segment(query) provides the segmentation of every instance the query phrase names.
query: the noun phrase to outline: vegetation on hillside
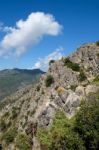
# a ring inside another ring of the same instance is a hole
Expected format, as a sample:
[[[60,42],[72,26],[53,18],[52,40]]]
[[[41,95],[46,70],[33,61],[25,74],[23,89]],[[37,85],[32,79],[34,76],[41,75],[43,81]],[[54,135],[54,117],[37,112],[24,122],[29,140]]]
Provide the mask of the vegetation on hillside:
[[[80,71],[80,67],[79,64],[71,62],[69,58],[65,58],[64,61],[64,65],[68,67],[69,68],[70,68],[74,71]]]
[[[2,139],[3,140],[7,143],[5,144],[9,144],[13,142],[14,142],[15,138],[17,134],[17,130],[14,126],[14,128],[10,128],[8,131],[3,134]]]
[[[46,78],[45,82],[46,86],[47,87],[51,86],[51,85],[54,81],[54,77],[53,79],[52,75],[48,75]]]
[[[99,46],[99,41],[96,41],[96,45]]]
[[[49,65],[53,64],[55,61],[56,60],[50,60]]]
[[[93,82],[94,84],[99,85],[99,75],[98,75],[94,78]]]
[[[16,143],[15,147],[19,149],[20,150],[31,150],[32,149],[31,146],[32,145],[31,140],[27,135],[22,134],[18,134],[16,138]]]
[[[85,81],[87,78],[83,70],[80,70],[79,79],[80,82]]]
[[[74,149],[81,150],[98,150],[99,146],[99,94],[98,92],[95,94],[93,94],[90,96],[88,101],[83,101],[81,104],[81,108],[77,113],[74,118],[70,119],[66,118],[65,114],[62,112],[57,112],[55,116],[55,118],[52,125],[50,129],[50,131],[43,129],[42,128],[38,130],[38,137],[41,143],[42,148],[46,149],[47,150],[69,150],[76,150]]]

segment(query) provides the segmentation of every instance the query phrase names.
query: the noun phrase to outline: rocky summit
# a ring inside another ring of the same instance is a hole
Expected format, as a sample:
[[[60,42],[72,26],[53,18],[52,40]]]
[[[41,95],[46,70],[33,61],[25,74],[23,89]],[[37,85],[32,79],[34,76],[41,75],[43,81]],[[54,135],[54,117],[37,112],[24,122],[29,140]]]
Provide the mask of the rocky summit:
[[[43,129],[49,131],[53,125],[53,123],[55,120],[55,116],[57,112],[62,112],[68,120],[71,120],[80,109],[82,101],[86,101],[91,99],[90,96],[99,92],[99,46],[95,43],[83,45],[74,52],[74,53],[67,57],[63,57],[60,61],[51,61],[49,64],[49,69],[47,73],[41,75],[39,82],[35,86],[29,85],[20,89],[15,93],[9,96],[2,100],[0,104],[0,139],[1,149],[4,150],[55,150],[55,143],[53,143],[53,147],[50,148],[50,141],[48,137],[46,140],[44,135],[42,139],[38,137],[38,130]],[[56,147],[56,150],[75,150],[74,145],[70,148],[66,148],[66,145],[61,147]],[[81,150],[85,150],[81,146],[75,149]],[[52,133],[55,129],[55,125],[52,129]],[[48,143],[48,147],[47,148],[46,143]],[[57,140],[57,146],[59,142]],[[99,99],[99,95],[98,97],[97,99]],[[62,134],[62,129],[61,132]],[[86,146],[85,147],[87,150]],[[99,146],[97,149],[98,150]]]

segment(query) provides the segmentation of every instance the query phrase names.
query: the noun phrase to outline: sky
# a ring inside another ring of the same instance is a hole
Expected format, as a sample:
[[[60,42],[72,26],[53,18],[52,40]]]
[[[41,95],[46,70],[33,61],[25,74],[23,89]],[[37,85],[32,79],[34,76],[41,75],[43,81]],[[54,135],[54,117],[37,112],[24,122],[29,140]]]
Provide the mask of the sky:
[[[39,68],[43,70],[47,70],[49,61],[53,59],[58,60],[63,56],[67,56],[77,49],[81,44],[93,42],[99,40],[99,0],[0,0],[0,70],[5,69],[17,68],[30,69]]]

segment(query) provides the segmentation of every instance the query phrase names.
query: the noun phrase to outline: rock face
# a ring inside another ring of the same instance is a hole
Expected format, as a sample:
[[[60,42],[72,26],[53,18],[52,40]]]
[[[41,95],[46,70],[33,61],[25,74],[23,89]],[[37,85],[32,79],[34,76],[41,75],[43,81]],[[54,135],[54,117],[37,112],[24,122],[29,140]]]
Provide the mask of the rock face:
[[[38,143],[36,136],[35,138],[37,127],[40,127],[49,128],[53,121],[54,116],[56,111],[61,110],[65,112],[66,116],[70,118],[74,115],[76,110],[78,109],[80,104],[83,99],[86,99],[86,96],[91,93],[99,90],[99,84],[95,85],[93,81],[96,76],[99,76],[99,47],[94,44],[88,44],[83,46],[82,46],[74,53],[70,56],[68,57],[71,62],[79,64],[80,68],[80,70],[79,71],[75,71],[70,67],[66,66],[66,64],[64,64],[64,58],[51,64],[50,63],[49,69],[47,73],[41,76],[40,81],[35,87],[29,86],[28,87],[21,90],[11,96],[6,98],[1,104],[2,105],[2,109],[0,112],[0,118],[4,120],[6,118],[6,124],[9,124],[10,121],[12,126],[13,124],[17,127],[18,131],[18,133],[23,133],[29,135],[31,135],[33,142],[32,140],[34,150],[38,150],[40,149],[39,141]],[[49,75],[53,76],[54,82],[52,83],[47,87],[46,86],[46,80],[48,76]],[[8,116],[6,117],[5,116],[8,112]],[[82,80],[80,80],[80,75],[82,78]],[[3,134],[2,130],[1,132],[1,136]],[[37,149],[36,149],[37,145],[39,148]],[[82,72],[83,69],[83,74]]]
[[[91,44],[89,44],[82,46],[78,49],[77,50],[75,53],[70,56],[71,61],[78,63],[83,67],[85,67],[83,68],[87,71],[88,69],[90,73],[90,76],[94,74],[94,75],[98,73],[99,69],[99,56],[97,55],[99,52],[99,47],[97,46],[93,43]]]

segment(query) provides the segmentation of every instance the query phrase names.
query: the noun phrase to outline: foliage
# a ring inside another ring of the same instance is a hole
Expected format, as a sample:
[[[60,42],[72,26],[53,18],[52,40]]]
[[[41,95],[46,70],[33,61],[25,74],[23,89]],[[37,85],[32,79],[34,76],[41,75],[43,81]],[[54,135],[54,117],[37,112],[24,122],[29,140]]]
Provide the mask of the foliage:
[[[47,87],[51,86],[51,85],[54,81],[54,77],[53,79],[52,75],[48,75],[46,78],[45,82],[46,86]]]
[[[2,138],[6,143],[7,144],[9,144],[13,142],[17,134],[17,130],[14,126],[14,128],[10,128],[7,132],[5,132]]]
[[[84,70],[81,70],[79,76],[79,81],[81,82],[86,80],[87,78],[84,72],[82,71]]]
[[[83,140],[85,144],[86,149],[91,150],[98,150],[99,148],[99,93],[98,95],[98,100],[93,99],[93,100],[86,102],[85,102],[81,105],[81,109],[80,110],[76,115],[75,127],[75,131],[78,132],[78,133],[81,137]]]
[[[68,67],[69,68],[70,68],[74,71],[80,71],[80,67],[79,64],[71,62],[69,58],[65,58],[64,61],[64,65]]]
[[[42,128],[40,129],[38,129],[37,135],[40,141],[41,145],[44,145],[42,146],[47,147],[45,148],[50,150],[52,145],[52,140],[50,136],[50,133],[46,130]]]
[[[98,84],[99,84],[99,75],[98,75],[94,78],[93,83]]]
[[[99,148],[99,92],[98,92],[94,94],[92,92],[88,98],[90,99],[86,101],[84,101],[81,103],[81,107],[76,114],[74,118],[70,119],[66,118],[65,114],[62,112],[57,112],[53,121],[53,123],[49,130],[45,129],[38,129],[37,135],[40,141],[41,145],[43,145],[43,148],[47,150],[76,150],[74,149],[81,150],[98,150]]]
[[[99,53],[97,53],[97,57],[99,57]]]
[[[12,119],[14,119],[18,116],[19,110],[19,108],[15,107],[13,107],[12,110]]]
[[[44,129],[39,129],[38,134],[38,138],[39,138],[42,145],[46,147],[46,150],[61,150],[59,149],[66,150],[75,150],[73,149],[82,150],[80,149],[84,150],[83,143],[78,134],[77,134],[72,131],[72,127],[71,124],[64,114],[65,113],[59,112],[57,112],[55,118],[53,122],[53,124],[50,130],[50,132],[49,132]]]
[[[56,61],[54,60],[50,60],[49,65],[50,65]]]
[[[78,149],[76,150],[84,149],[82,141],[80,139],[79,135],[77,135],[77,134],[73,132],[71,122],[68,120],[63,112],[57,112],[54,120],[53,123],[51,130],[52,136],[52,145],[53,149],[58,150],[62,149],[65,150],[71,150]]]
[[[96,45],[99,46],[99,41],[96,41]]]
[[[36,90],[39,91],[40,91],[40,85],[37,85]]]
[[[16,148],[18,148],[20,150],[31,150],[31,142],[30,138],[26,135],[22,134],[19,134],[16,139]]]
[[[5,120],[2,118],[0,120],[0,129],[1,131],[5,131],[7,127]]]
[[[6,113],[2,116],[5,118],[9,117],[9,112],[4,112]]]
[[[75,92],[77,85],[72,85],[71,84],[70,89]]]

